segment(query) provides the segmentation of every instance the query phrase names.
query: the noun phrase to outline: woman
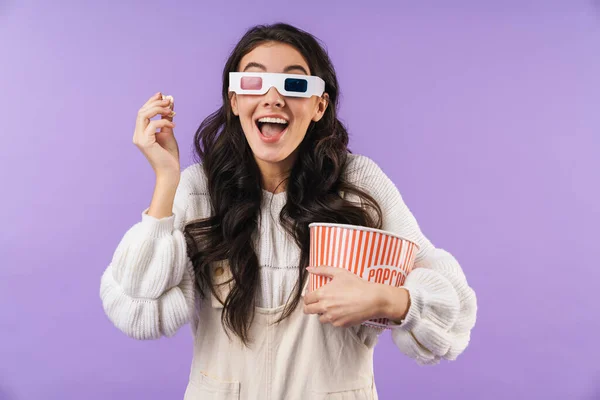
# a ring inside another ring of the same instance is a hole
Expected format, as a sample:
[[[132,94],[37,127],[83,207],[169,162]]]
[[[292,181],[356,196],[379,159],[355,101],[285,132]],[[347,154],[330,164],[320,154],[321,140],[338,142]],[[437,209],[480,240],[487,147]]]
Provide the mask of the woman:
[[[141,221],[128,230],[119,244],[100,284],[104,310],[116,327],[137,340],[171,336],[184,324],[191,321],[194,337],[194,355],[185,399],[310,399],[324,398],[377,399],[372,367],[374,347],[381,330],[359,325],[370,318],[383,317],[393,320],[392,338],[398,349],[421,364],[436,364],[443,358],[453,361],[467,346],[476,315],[476,298],[455,258],[450,254],[434,247],[422,233],[395,186],[370,158],[349,153],[347,131],[337,118],[338,84],[330,59],[314,37],[286,24],[250,28],[232,52],[223,71],[223,106],[202,123],[195,135],[195,152],[200,161],[181,172],[170,103],[157,92],[139,111],[133,140],[151,164],[157,177],[151,205],[142,212]],[[380,228],[400,235],[420,245],[414,268],[401,289],[365,281],[344,270],[326,266],[308,270],[310,222],[334,222]],[[330,284],[306,294],[308,273],[332,277]],[[149,121],[159,113],[162,119]]]

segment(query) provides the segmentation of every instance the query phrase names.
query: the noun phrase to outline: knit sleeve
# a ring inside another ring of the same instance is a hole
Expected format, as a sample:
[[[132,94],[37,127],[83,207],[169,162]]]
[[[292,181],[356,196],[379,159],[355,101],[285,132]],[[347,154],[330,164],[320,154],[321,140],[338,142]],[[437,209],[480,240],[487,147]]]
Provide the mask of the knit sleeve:
[[[397,188],[376,163],[364,156],[353,156],[353,160],[348,164],[353,181],[371,194],[381,207],[383,215],[383,229],[400,235],[419,244],[419,249],[413,269],[408,275],[404,286],[410,293],[411,303],[406,318],[399,324],[392,324],[392,338],[397,347],[405,354],[414,359],[419,365],[436,364],[442,359],[453,360],[466,349],[470,339],[470,334],[476,320],[477,305],[476,294],[469,285],[461,267],[455,258],[448,252],[440,248],[436,248],[422,233],[416,220],[403,200]]]
[[[100,295],[105,313],[116,327],[130,337],[141,340],[157,339],[163,336],[173,336],[181,326],[190,321],[194,306],[194,287],[192,278],[193,274],[191,262],[187,255],[186,242],[182,231],[185,223],[193,176],[191,166],[183,171],[176,191],[172,215],[158,219],[147,214],[149,207],[142,212],[141,221],[132,226],[124,235],[113,254],[112,260],[102,275],[100,289]]]

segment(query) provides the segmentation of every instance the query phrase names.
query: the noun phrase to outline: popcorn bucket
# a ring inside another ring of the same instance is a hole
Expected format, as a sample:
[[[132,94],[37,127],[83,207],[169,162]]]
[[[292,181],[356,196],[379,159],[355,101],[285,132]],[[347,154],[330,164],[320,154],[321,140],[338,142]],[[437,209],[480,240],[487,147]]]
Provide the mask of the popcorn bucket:
[[[406,277],[412,268],[419,248],[417,244],[392,233],[381,230],[352,225],[325,223],[313,223],[309,225],[310,231],[310,256],[309,265],[313,267],[326,266],[345,269],[367,281],[399,287],[404,284]],[[310,274],[307,290],[313,291],[328,283],[332,278]],[[363,325],[387,329],[389,321],[386,317],[364,321]]]

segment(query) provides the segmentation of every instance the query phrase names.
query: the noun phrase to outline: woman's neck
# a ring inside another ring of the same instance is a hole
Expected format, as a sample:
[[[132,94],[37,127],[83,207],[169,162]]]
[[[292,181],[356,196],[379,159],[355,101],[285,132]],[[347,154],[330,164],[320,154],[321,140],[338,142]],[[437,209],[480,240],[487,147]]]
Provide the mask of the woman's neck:
[[[256,160],[261,174],[261,181],[262,189],[275,194],[280,193],[285,191],[287,186],[287,179],[294,163],[287,159],[277,163],[271,163],[260,160]]]

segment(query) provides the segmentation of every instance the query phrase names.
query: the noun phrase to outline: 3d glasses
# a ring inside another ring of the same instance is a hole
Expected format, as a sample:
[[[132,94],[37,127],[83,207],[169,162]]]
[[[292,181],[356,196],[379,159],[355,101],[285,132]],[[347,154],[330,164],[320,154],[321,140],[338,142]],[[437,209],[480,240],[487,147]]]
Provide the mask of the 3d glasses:
[[[229,72],[229,91],[239,94],[262,95],[266,93],[271,87],[275,87],[281,95],[292,97],[301,97],[308,98],[314,95],[321,96],[325,89],[325,83],[320,77],[297,74],[271,73],[254,72]]]

